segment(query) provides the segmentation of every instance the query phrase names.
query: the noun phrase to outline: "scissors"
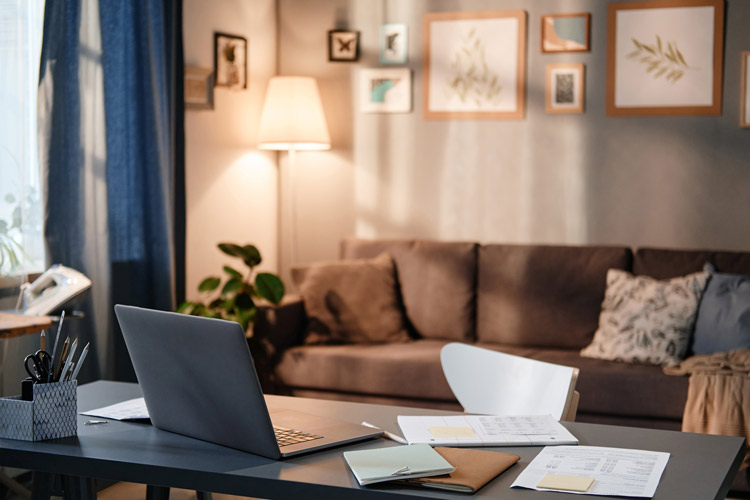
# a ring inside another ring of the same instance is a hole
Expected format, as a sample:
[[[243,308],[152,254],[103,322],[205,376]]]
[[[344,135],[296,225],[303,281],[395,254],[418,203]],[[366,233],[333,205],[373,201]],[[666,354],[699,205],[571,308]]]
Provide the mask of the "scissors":
[[[24,367],[31,378],[37,383],[46,383],[50,375],[52,366],[52,359],[50,354],[44,350],[40,350],[33,354],[28,355],[24,360]],[[28,365],[31,360],[32,366]]]

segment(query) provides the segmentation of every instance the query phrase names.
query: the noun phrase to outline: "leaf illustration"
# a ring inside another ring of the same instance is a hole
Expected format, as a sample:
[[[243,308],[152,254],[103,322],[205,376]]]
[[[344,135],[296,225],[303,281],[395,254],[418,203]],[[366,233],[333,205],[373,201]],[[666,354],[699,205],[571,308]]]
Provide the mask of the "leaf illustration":
[[[650,45],[631,37],[635,49],[626,55],[626,58],[637,60],[641,64],[645,65],[645,72],[652,75],[657,79],[664,76],[665,80],[674,84],[684,76],[686,70],[691,69],[678,47],[676,42],[672,41],[666,42],[666,46],[660,35],[656,35],[656,44]]]
[[[502,91],[502,87],[499,83],[501,77],[487,64],[485,42],[477,33],[476,28],[472,27],[465,36],[460,36],[460,44],[453,56],[450,66],[450,75],[443,90],[448,98],[452,96],[456,97],[463,103],[471,102],[480,108],[494,103]]]

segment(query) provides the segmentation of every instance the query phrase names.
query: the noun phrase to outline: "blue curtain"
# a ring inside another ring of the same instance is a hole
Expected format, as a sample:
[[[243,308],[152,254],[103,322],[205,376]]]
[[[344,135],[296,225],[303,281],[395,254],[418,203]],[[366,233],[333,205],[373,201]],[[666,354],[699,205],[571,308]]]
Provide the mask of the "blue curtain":
[[[99,364],[89,363],[86,377],[104,377],[122,380],[136,380],[125,347],[113,316],[113,304],[120,303],[170,310],[184,294],[184,133],[182,27],[182,0],[87,0],[65,1],[47,0],[40,74],[40,157],[46,178],[45,233],[50,261],[62,263],[78,269],[93,278],[92,293],[84,306],[85,318],[70,325],[79,336],[96,344]]]

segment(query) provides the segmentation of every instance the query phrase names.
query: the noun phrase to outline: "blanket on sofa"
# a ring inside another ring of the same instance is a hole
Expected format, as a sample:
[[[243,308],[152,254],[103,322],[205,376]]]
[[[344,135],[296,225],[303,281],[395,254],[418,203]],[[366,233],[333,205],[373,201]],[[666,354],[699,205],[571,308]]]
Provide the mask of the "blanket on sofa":
[[[664,372],[670,375],[690,375],[688,393],[682,423],[682,431],[744,437],[750,442],[750,349],[739,349],[730,352],[691,356],[677,365],[664,368]],[[747,468],[750,464],[750,454],[746,453],[741,469]]]

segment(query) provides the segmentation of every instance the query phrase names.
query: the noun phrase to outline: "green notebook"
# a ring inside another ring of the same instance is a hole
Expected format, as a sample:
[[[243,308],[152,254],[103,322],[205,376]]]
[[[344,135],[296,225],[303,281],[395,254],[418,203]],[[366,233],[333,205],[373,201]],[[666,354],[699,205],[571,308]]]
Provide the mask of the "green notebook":
[[[415,445],[404,445],[378,449],[344,452],[344,458],[361,486],[387,481],[434,476],[454,472],[455,468],[430,446],[426,444],[419,444]]]

